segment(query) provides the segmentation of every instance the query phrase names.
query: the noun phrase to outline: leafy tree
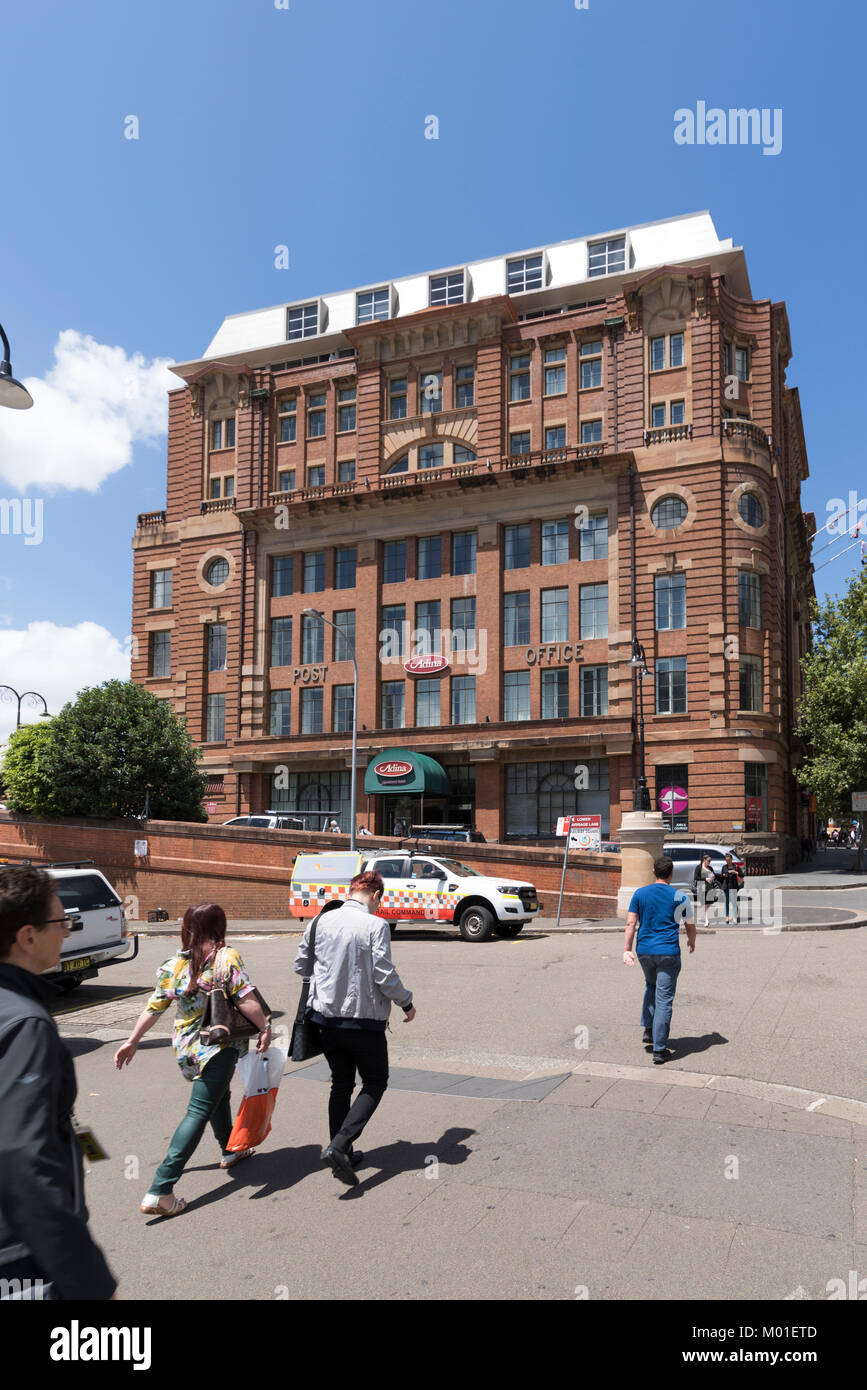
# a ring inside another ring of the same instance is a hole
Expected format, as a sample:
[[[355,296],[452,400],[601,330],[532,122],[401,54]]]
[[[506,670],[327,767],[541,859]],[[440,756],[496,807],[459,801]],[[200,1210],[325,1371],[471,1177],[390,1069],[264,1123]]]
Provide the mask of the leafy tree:
[[[807,754],[797,776],[816,796],[821,816],[847,821],[852,819],[851,792],[867,790],[867,569],[862,568],[841,597],[831,597],[813,608],[814,642],[812,651],[803,658],[804,691],[799,708],[797,733],[806,741]],[[858,870],[862,870],[865,844],[864,813],[859,813]]]
[[[50,783],[50,804],[45,800],[45,784],[40,780],[41,796],[27,796],[23,786],[17,809],[39,815],[87,815],[107,818],[142,816],[150,783],[149,816],[155,819],[206,821],[202,800],[205,779],[198,769],[199,754],[186,728],[167,705],[137,684],[115,680],[82,691],[48,724],[45,746],[39,749],[39,774]]]
[[[33,814],[46,818],[65,814],[51,779],[44,766],[44,759],[51,740],[51,725],[45,721],[37,724],[22,725],[11,733],[3,764],[2,774],[5,801],[12,811],[21,814]]]

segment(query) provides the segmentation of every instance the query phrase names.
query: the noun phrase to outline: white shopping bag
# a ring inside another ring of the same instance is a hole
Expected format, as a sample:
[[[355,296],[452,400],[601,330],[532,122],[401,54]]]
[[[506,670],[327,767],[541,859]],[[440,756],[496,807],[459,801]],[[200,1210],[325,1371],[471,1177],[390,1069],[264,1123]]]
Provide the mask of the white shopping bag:
[[[259,1095],[278,1088],[286,1065],[287,1052],[271,1045],[264,1053],[258,1053],[252,1049],[239,1059],[237,1067],[245,1096]]]

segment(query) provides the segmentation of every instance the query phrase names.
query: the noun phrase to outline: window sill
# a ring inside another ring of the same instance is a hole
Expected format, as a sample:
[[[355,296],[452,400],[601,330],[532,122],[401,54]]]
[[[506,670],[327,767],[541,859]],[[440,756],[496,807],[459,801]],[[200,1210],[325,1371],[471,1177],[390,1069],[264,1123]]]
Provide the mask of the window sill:
[[[174,610],[172,605],[167,606],[149,607],[145,610],[147,615],[155,615],[172,614]]]

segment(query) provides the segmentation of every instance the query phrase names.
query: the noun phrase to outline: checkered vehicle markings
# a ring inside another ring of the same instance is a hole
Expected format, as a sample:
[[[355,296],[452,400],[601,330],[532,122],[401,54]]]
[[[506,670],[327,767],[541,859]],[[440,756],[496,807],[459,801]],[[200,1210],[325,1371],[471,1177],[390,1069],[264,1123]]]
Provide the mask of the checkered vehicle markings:
[[[397,889],[386,890],[380,911],[385,919],[417,918],[451,921],[460,899],[466,895],[456,892],[438,892],[434,890]],[[301,918],[314,916],[326,902],[345,899],[348,891],[348,884],[327,885],[291,882],[289,904],[291,915]]]

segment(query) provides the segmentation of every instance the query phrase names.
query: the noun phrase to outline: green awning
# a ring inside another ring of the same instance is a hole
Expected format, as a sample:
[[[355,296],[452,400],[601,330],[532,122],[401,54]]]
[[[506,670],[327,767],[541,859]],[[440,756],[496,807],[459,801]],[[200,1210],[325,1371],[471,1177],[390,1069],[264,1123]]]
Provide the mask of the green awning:
[[[366,769],[364,785],[365,794],[392,794],[421,793],[432,796],[449,796],[451,789],[446,772],[439,763],[428,755],[400,748],[390,748],[373,758]]]

